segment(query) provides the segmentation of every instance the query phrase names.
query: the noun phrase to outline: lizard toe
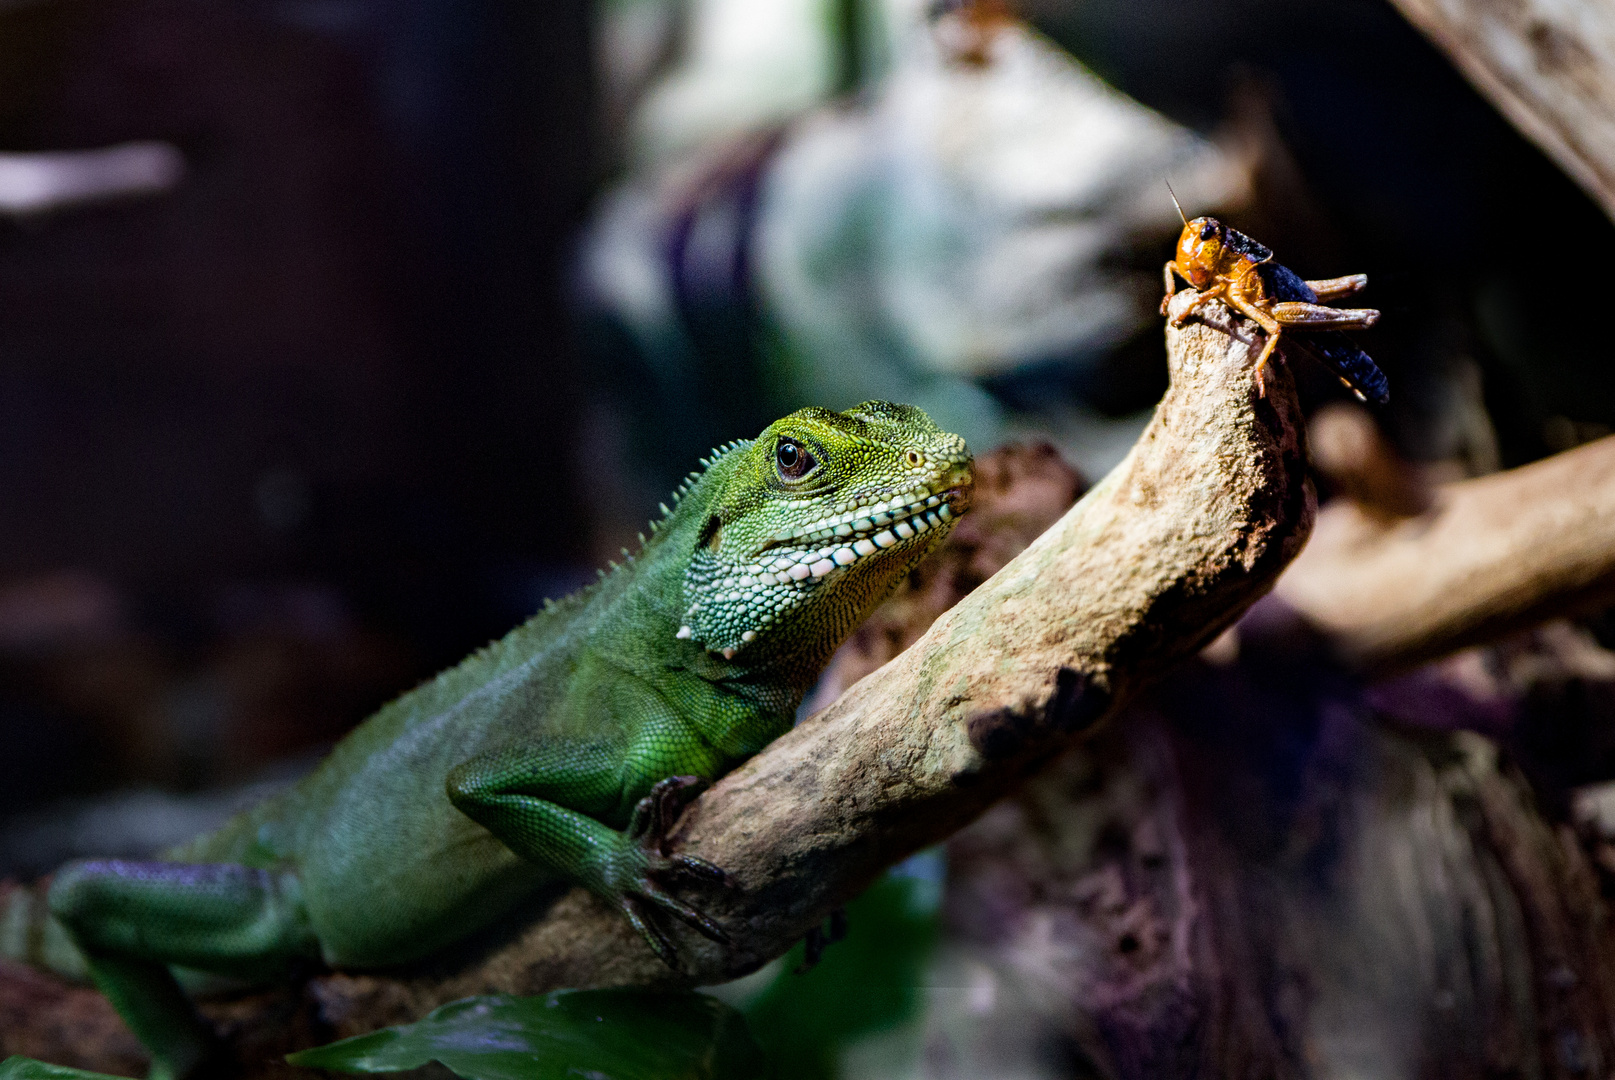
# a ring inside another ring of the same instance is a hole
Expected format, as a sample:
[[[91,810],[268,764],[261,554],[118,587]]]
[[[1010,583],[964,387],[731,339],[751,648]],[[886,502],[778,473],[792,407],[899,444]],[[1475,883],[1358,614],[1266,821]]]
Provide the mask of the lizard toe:
[[[680,901],[666,893],[654,888],[646,888],[643,893],[644,898],[655,904],[668,914],[676,918],[709,939],[720,944],[729,945],[730,940],[726,932],[712,919],[697,909]]]
[[[704,880],[720,885],[731,886],[735,883],[728,873],[720,867],[706,860],[691,855],[675,854],[669,858],[669,869],[677,873],[681,873],[700,880]]]
[[[670,776],[658,782],[636,804],[626,834],[642,842],[647,849],[660,850],[665,843],[668,833],[684,809],[709,785],[706,780],[692,775]]]
[[[634,898],[624,897],[618,906],[630,923],[662,961],[675,972],[682,972],[683,968],[675,949],[663,931],[642,913]]]

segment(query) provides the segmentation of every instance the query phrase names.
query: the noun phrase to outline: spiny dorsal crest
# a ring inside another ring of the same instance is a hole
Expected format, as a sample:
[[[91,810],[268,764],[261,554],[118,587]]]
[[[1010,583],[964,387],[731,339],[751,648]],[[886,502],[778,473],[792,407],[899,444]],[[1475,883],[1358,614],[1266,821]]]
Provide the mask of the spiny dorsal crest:
[[[671,506],[666,502],[660,503],[658,507],[661,512],[661,518],[651,523],[653,533],[672,516],[673,511],[704,475],[719,459],[734,450],[751,445],[751,440],[735,440],[729,443],[714,449],[709,457],[700,459],[701,468],[691,471],[677,487],[671,495]]]

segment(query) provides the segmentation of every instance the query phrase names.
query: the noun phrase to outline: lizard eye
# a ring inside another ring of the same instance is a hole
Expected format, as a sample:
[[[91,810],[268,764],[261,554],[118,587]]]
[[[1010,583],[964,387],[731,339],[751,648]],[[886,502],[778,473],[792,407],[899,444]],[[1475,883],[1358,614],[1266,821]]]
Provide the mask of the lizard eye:
[[[777,445],[775,455],[777,468],[781,477],[787,480],[799,479],[808,473],[817,463],[812,454],[797,441],[787,438],[782,438]]]

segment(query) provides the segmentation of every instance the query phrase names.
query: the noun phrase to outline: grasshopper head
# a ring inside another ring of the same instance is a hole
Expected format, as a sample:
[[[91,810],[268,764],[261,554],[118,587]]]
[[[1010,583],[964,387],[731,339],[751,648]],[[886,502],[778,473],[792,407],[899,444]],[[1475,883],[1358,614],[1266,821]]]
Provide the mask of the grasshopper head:
[[[1215,218],[1203,216],[1187,221],[1179,237],[1175,259],[1183,274],[1196,289],[1203,290],[1212,284],[1221,270],[1227,253],[1228,228]]]
[[[963,438],[940,430],[923,411],[913,407],[872,400],[840,413],[812,406],[772,423],[752,444],[735,449],[700,533],[686,574],[684,623],[678,633],[730,658],[742,651],[776,653],[783,649],[827,655],[940,539],[969,505],[973,482],[973,462]]]

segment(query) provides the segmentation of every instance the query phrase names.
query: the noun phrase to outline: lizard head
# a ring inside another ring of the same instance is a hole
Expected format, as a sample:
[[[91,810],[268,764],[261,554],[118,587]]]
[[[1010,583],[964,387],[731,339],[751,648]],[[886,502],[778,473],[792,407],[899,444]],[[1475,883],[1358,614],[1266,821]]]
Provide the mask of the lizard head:
[[[946,534],[971,501],[973,461],[962,437],[942,431],[923,411],[913,407],[872,400],[841,413],[811,406],[774,422],[752,443],[739,445],[725,456],[722,480],[699,533],[685,579],[686,614],[678,634],[730,658],[754,645],[816,652],[834,648]]]

